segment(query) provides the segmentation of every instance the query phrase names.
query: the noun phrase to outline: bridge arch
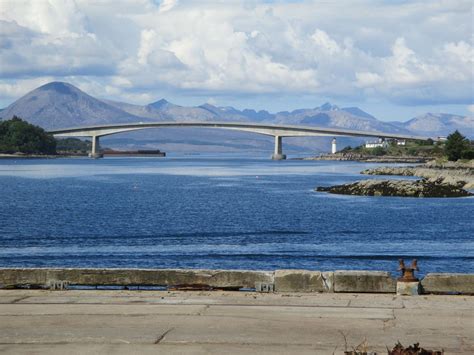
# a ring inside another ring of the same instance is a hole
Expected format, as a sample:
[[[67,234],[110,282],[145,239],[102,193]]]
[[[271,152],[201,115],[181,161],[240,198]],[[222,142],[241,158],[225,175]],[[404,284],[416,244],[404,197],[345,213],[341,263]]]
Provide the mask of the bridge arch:
[[[278,125],[262,124],[258,123],[232,122],[139,122],[137,123],[117,124],[94,126],[69,128],[52,130],[48,132],[56,137],[90,137],[92,141],[92,150],[90,156],[94,158],[100,157],[99,150],[99,138],[105,136],[121,133],[153,128],[166,128],[170,127],[195,128],[209,128],[235,130],[271,136],[275,137],[275,147],[272,159],[278,160],[285,159],[282,148],[282,137],[289,137],[314,136],[343,136],[366,137],[389,138],[409,140],[426,140],[430,137],[424,137],[394,134],[372,131],[362,131],[333,128],[326,128],[310,126]],[[335,148],[335,139],[333,142],[333,151]]]

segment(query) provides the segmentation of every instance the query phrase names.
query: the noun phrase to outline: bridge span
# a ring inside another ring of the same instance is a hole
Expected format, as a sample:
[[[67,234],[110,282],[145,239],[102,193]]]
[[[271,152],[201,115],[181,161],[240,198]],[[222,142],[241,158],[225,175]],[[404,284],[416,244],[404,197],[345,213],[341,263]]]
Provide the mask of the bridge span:
[[[249,132],[269,136],[273,136],[275,140],[275,146],[272,159],[276,160],[287,159],[282,149],[282,137],[289,137],[314,136],[343,136],[387,138],[407,140],[426,140],[430,137],[426,137],[371,131],[362,131],[333,128],[326,128],[311,126],[279,125],[264,124],[260,123],[232,122],[140,122],[136,123],[117,124],[81,127],[51,130],[47,132],[57,137],[90,137],[92,141],[92,149],[90,156],[94,158],[102,157],[99,151],[99,138],[105,136],[121,133],[146,129],[159,128],[174,128],[178,127],[189,128],[209,128],[235,130]],[[333,138],[332,148],[333,154],[336,147],[336,139]]]

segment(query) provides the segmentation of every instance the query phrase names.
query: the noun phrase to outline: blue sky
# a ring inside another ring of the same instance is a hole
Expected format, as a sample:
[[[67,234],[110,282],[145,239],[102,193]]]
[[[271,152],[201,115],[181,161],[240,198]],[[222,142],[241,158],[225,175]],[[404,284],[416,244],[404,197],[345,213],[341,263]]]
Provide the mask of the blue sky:
[[[336,1],[252,1],[104,0],[100,1],[78,0],[0,0],[0,107],[6,106],[30,90],[42,84],[55,80],[70,82],[94,96],[140,104],[145,104],[164,98],[181,105],[197,105],[206,102],[218,105],[279,111],[318,106],[327,101],[342,106],[358,106],[383,120],[405,120],[426,112],[445,112],[473,115],[474,80],[473,7],[471,1],[457,0],[419,1],[342,0]]]

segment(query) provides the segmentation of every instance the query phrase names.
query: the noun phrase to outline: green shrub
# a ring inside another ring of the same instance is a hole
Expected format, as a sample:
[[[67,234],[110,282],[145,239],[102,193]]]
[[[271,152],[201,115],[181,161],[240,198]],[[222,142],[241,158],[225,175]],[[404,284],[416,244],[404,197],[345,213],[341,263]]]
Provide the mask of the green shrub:
[[[10,120],[0,121],[0,153],[14,153],[37,154],[56,154],[56,139],[47,133],[40,127],[30,124],[16,116],[15,116]]]
[[[466,156],[472,156],[472,149],[469,140],[465,137],[457,130],[448,136],[446,141],[445,148],[445,153],[447,156],[448,160],[452,161],[456,161]]]

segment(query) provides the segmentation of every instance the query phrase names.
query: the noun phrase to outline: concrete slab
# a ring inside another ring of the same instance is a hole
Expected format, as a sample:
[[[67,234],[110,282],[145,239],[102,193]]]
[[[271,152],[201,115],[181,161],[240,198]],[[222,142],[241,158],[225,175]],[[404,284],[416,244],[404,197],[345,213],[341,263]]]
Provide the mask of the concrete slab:
[[[429,273],[421,280],[421,285],[424,293],[451,293],[470,294],[474,294],[474,274],[466,274],[444,273]]]
[[[0,304],[7,304],[11,303],[20,302],[25,299],[29,297],[27,296],[22,296],[18,295],[20,296],[5,296],[1,297],[0,295]]]
[[[246,355],[254,353],[265,355],[272,355],[280,353],[287,354],[291,354],[314,355],[315,353],[323,355],[333,355],[333,351],[326,351],[323,349],[305,345],[266,345],[244,344],[136,344],[50,344],[46,345],[42,344],[26,344],[4,345],[0,344],[0,353],[5,354],[12,354],[16,355],[20,353],[27,355],[39,354],[60,355],[68,354],[71,355],[90,355],[102,354],[119,355],[142,354],[146,355],[167,354],[188,355],[227,354]]]
[[[214,270],[192,269],[138,269],[96,268],[92,269],[82,268],[0,268],[0,288],[25,285],[31,285],[45,287],[57,282],[66,282],[71,284],[84,285],[168,285],[198,284],[216,287],[254,287],[256,282],[273,283],[273,272],[242,270]]]
[[[399,297],[397,298],[403,302],[404,308],[409,309],[453,309],[466,310],[466,313],[473,312],[473,306],[472,302],[474,297],[470,296],[454,295],[449,296],[447,295],[421,295],[417,297]]]
[[[356,308],[350,307],[323,307],[313,306],[315,307],[301,306],[297,307],[293,306],[250,306],[246,307],[236,306],[210,306],[205,313],[206,316],[220,316],[224,315],[233,316],[240,318],[255,318],[267,320],[280,320],[283,318],[287,320],[293,320],[297,321],[306,318],[316,318],[320,319],[327,318],[336,318],[340,320],[345,319],[376,319],[387,320],[393,318],[393,314],[392,309],[384,308],[374,308],[360,307]]]
[[[0,316],[23,316],[21,315],[36,316],[63,315],[67,316],[84,315],[123,315],[127,316],[150,315],[197,315],[207,306],[203,305],[124,305],[103,305],[89,304],[86,306],[82,304],[41,304],[41,308],[36,304],[22,304],[17,303],[13,304],[0,304]]]
[[[375,271],[339,270],[334,272],[334,292],[365,293],[396,293],[396,281],[389,272]]]
[[[392,309],[403,308],[404,306],[402,298],[395,296],[397,295],[377,294],[350,294],[351,298],[347,306],[350,307],[380,308],[387,308]]]
[[[356,295],[347,294],[335,296],[325,295],[324,297],[318,294],[313,297],[304,297],[304,294],[298,293],[283,293],[263,294],[252,292],[246,292],[200,291],[191,291],[189,292],[177,291],[68,291],[29,290],[25,292],[26,297],[19,294],[15,296],[11,296],[11,299],[17,299],[19,303],[30,303],[59,304],[63,303],[72,304],[184,304],[194,304],[198,305],[205,304],[259,304],[270,305],[274,304],[283,305],[307,305],[330,306],[347,306]],[[218,293],[219,297],[215,297]]]
[[[366,338],[370,351],[386,352],[386,346],[393,346],[399,339],[405,346],[419,341],[424,348],[445,349],[447,353],[474,353],[474,324],[473,320],[474,296],[419,296],[415,298],[385,294],[339,294],[335,293],[295,294],[259,294],[232,292],[171,292],[93,291],[21,291],[9,292],[0,290],[0,298],[16,303],[0,304],[0,352],[8,354],[73,354],[102,353],[109,354],[152,353],[181,354],[264,353],[281,354],[296,353],[339,354],[344,350],[344,336],[349,347],[358,345]],[[23,300],[15,301],[19,297],[28,297]]]
[[[334,292],[333,281],[333,272],[326,272],[302,270],[276,270],[274,275],[275,285],[275,291],[280,292]]]

